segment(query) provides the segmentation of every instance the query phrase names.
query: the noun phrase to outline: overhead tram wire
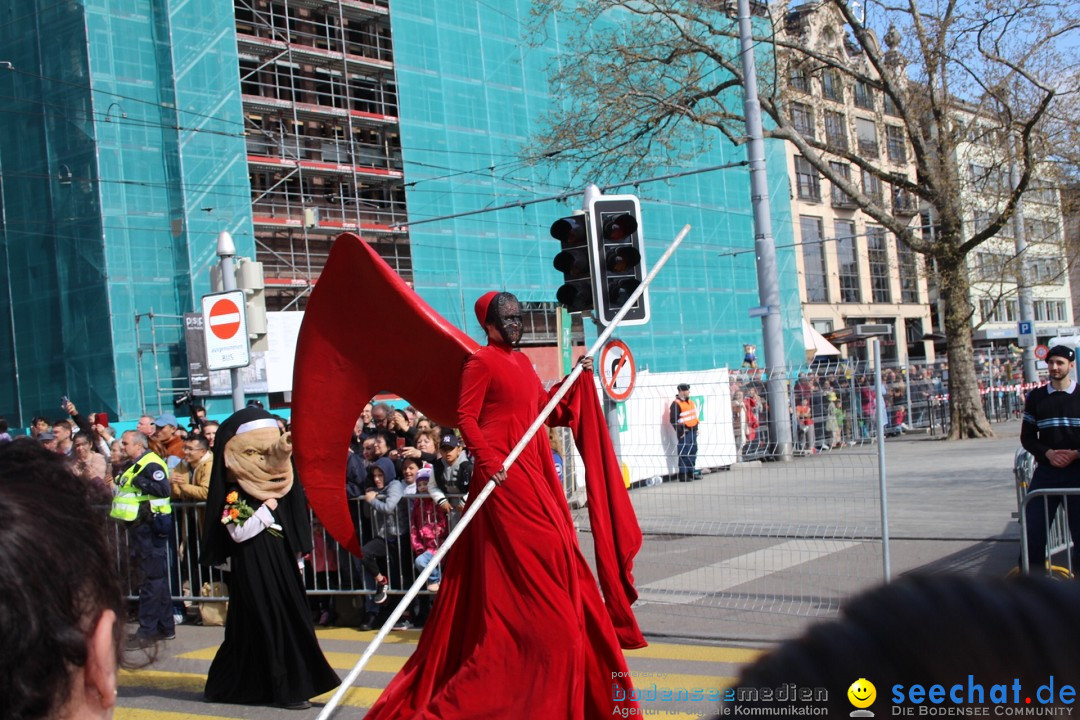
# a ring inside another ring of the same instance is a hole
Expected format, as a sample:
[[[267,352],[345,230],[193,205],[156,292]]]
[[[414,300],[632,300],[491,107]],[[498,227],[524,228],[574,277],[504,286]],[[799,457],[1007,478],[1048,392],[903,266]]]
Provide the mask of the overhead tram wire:
[[[563,201],[582,194],[582,190],[574,190],[554,195],[492,207],[412,221],[392,223],[389,228],[407,227],[434,222],[460,218],[490,212],[515,208],[521,208],[531,205],[553,201]],[[646,178],[618,182],[601,186],[600,191],[605,192],[609,190],[699,174],[748,165],[748,161],[738,161],[730,163]]]

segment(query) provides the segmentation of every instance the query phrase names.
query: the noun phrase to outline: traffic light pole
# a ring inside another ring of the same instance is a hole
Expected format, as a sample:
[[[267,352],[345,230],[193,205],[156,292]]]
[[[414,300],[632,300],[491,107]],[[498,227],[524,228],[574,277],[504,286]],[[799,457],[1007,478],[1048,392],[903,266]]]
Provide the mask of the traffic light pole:
[[[235,275],[235,260],[236,252],[235,245],[231,236],[228,232],[223,231],[219,234],[217,248],[223,290],[228,291],[237,290]],[[229,370],[232,389],[233,412],[237,411],[245,407],[245,401],[240,368],[233,368]]]
[[[737,0],[740,42],[744,80],[744,103],[747,133],[749,139],[747,151],[749,166],[755,239],[756,263],[760,305],[767,309],[762,318],[762,328],[768,396],[769,440],[774,444],[776,456],[784,460],[792,460],[792,430],[788,414],[788,397],[785,353],[780,309],[781,305],[775,243],[772,233],[763,137],[762,119],[756,79],[756,72],[749,0]]]
[[[621,457],[621,444],[617,403],[605,392],[601,395],[602,405],[612,444],[613,449],[617,457]],[[604,195],[596,184],[588,184],[583,193],[582,209],[588,213],[593,202]],[[599,319],[601,309],[597,306],[592,314],[598,337],[603,333],[605,328]],[[601,242],[596,238],[590,238],[590,243]]]

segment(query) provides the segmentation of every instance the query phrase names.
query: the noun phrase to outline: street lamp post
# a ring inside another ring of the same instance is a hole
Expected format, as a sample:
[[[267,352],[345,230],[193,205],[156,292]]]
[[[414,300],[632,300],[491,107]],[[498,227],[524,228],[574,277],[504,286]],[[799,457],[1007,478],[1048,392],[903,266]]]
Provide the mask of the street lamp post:
[[[234,242],[229,232],[223,231],[218,235],[217,252],[220,261],[219,266],[223,290],[228,291],[237,289],[235,277],[235,262],[236,250]],[[243,408],[245,404],[240,368],[231,368],[229,372],[232,391],[233,408],[234,412]]]

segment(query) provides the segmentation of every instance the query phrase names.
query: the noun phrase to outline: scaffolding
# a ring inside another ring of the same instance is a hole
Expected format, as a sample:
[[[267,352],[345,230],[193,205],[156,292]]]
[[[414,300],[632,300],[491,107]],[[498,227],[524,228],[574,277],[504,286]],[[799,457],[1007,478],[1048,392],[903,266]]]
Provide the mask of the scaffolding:
[[[407,282],[412,280],[412,261],[407,231],[395,225],[407,220],[388,0],[234,0],[257,259],[264,264],[268,310],[303,309],[307,295],[324,265],[333,237],[344,231],[360,233]]]
[[[188,366],[184,341],[184,316],[156,313],[151,307],[148,312],[135,314],[135,334],[137,342],[137,369],[140,407],[138,412],[158,414],[172,410],[176,398],[190,391],[190,380],[186,371]],[[181,374],[176,375],[177,369],[182,369]]]

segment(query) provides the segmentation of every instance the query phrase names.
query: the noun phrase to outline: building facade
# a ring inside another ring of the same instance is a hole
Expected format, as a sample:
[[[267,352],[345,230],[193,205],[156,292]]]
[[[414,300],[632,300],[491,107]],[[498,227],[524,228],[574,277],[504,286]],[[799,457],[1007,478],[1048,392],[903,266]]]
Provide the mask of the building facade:
[[[934,359],[930,299],[923,259],[859,208],[853,198],[822,176],[798,151],[793,143],[786,143],[801,303],[808,323],[827,337],[842,338],[841,329],[865,323],[889,325],[891,332],[881,338],[883,363],[892,364],[922,363]],[[795,130],[803,136],[825,142],[828,164],[903,223],[920,223],[918,200],[909,194],[890,187],[843,156],[852,153],[887,171],[913,177],[914,171],[910,147],[899,118],[886,97],[869,85],[835,69],[813,67],[788,56],[782,66],[787,73],[780,93]],[[792,9],[784,28],[789,35],[863,74],[872,75],[872,68],[854,44],[846,41],[844,27],[837,14],[825,5],[809,4]],[[869,351],[864,341],[857,340],[839,345],[844,357],[867,361]]]
[[[1070,277],[1066,258],[1061,193],[1045,167],[1037,169],[1012,218],[992,236],[967,257],[972,287],[972,303],[978,309],[973,318],[975,345],[1004,348],[1017,343],[1019,321],[1033,321],[1037,341],[1044,342],[1055,336],[1074,333]],[[995,130],[997,122],[985,122],[980,114],[959,106],[953,117],[962,139],[957,145],[961,192],[968,211],[964,216],[965,234],[971,235],[985,228],[1004,206],[1006,194],[1015,186],[1015,169],[1010,161],[1010,142]],[[1030,292],[1031,308],[1024,309],[1020,289],[1022,281]]]
[[[217,233],[231,231],[240,253],[263,262],[268,310],[302,310],[335,236],[343,230],[358,232],[444,317],[479,338],[469,307],[476,296],[492,288],[515,291],[530,310],[530,345],[554,346],[555,291],[562,277],[550,266],[559,244],[547,234],[550,223],[580,207],[579,197],[448,219],[439,218],[581,190],[561,167],[538,164],[522,154],[550,103],[546,68],[568,39],[554,26],[541,42],[527,35],[532,4],[524,0],[488,5],[456,0],[434,4],[415,0],[236,0],[235,4],[206,0],[79,0],[69,3],[2,0],[0,7],[16,20],[0,25],[0,39],[15,72],[0,72],[0,82],[17,103],[0,108],[0,160],[3,164],[0,228],[5,260],[0,338],[0,413],[23,425],[35,414],[55,415],[60,394],[124,420],[168,406],[187,386],[182,318],[209,289]],[[694,231],[652,288],[652,323],[620,333],[634,348],[640,368],[661,371],[738,365],[744,341],[760,345],[760,322],[748,313],[758,303],[747,171],[732,167],[639,186],[647,262],[656,259],[684,223]],[[800,312],[782,143],[769,142],[767,154],[788,357],[802,359]],[[397,352],[423,352],[378,323],[380,301],[358,292],[357,332],[382,332]],[[737,164],[746,152],[718,139],[690,170]]]

